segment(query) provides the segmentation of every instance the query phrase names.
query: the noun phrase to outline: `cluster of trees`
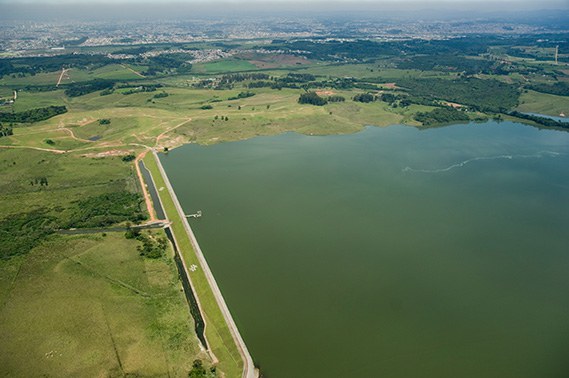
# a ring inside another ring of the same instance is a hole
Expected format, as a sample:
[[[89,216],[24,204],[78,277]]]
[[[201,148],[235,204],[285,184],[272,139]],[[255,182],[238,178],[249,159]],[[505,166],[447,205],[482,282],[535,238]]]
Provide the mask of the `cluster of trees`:
[[[110,225],[126,221],[137,222],[147,219],[141,205],[143,200],[139,194],[125,191],[120,191],[91,197],[76,202],[70,215],[65,228],[87,228],[106,227]]]
[[[365,103],[368,103],[376,101],[376,96],[370,93],[359,93],[361,94],[357,94],[353,97],[353,101]]]
[[[45,120],[50,118],[67,112],[67,108],[64,106],[49,106],[47,107],[31,109],[26,111],[16,113],[0,112],[0,122],[19,123],[31,123]]]
[[[529,89],[540,92],[550,94],[562,96],[569,96],[569,84],[564,82],[559,82],[550,85],[546,84],[532,84],[525,87]]]
[[[188,62],[193,58],[191,55],[184,53],[173,53],[171,54],[162,54],[144,59],[137,63],[146,65],[148,66],[147,70],[142,73],[146,76],[153,76],[165,73],[170,73],[175,72],[179,74],[186,74],[190,72],[193,66]]]
[[[505,74],[508,72],[507,67],[503,63],[484,59],[475,59],[467,58],[463,56],[455,54],[445,54],[443,55],[422,55],[410,57],[400,61],[397,64],[398,68],[403,69],[432,70],[439,71],[462,72],[469,74],[475,74],[479,73],[490,74]]]
[[[393,106],[409,106],[412,102],[405,96],[401,96],[388,93],[385,93],[378,96],[371,93],[358,93],[351,99],[356,102],[369,103],[380,100],[390,103]],[[329,102],[344,102],[345,100],[344,96],[334,95],[327,97],[319,96],[316,92],[311,91],[301,94],[298,100],[299,104],[310,104],[320,106],[326,105]]]
[[[525,114],[517,111],[513,111],[508,114],[510,115],[519,118],[532,121],[541,125],[551,127],[556,127],[565,128],[569,129],[569,122],[565,122],[559,121],[549,118],[536,116],[536,115]]]
[[[96,79],[91,81],[68,84],[66,85],[65,94],[69,97],[78,97],[84,95],[101,90],[111,90],[116,82],[107,80],[100,79]]]
[[[121,160],[125,162],[129,162],[135,160],[135,155],[131,154],[126,155],[122,156]]]
[[[255,92],[245,91],[243,92],[241,92],[236,96],[229,97],[228,100],[233,100],[246,98],[250,97],[255,96]]]
[[[495,46],[523,46],[539,44],[541,40],[549,39],[558,41],[560,39],[549,35],[541,35],[537,34],[529,36],[510,36],[506,38],[498,35],[488,35],[484,36],[478,35],[441,40],[406,40],[386,42],[380,42],[365,40],[342,41],[338,40],[323,41],[305,40],[288,41],[284,40],[275,40],[269,45],[262,48],[269,50],[284,50],[289,54],[309,56],[313,59],[333,61],[361,61],[385,57],[385,58],[416,55],[473,56],[486,53],[489,48]],[[465,65],[469,65],[474,62],[466,62]]]
[[[322,106],[327,104],[327,99],[318,95],[316,92],[306,92],[301,94],[298,100],[298,103],[303,104],[309,104],[318,106]]]
[[[345,102],[345,97],[338,95],[332,95],[327,98],[327,101],[332,103],[337,102]]]
[[[399,107],[397,106],[405,107],[409,106],[413,101],[406,95],[401,95],[390,93],[383,93],[379,95],[375,95],[371,93],[361,93],[357,94],[353,97],[353,101],[365,103],[368,103],[380,100],[387,103],[393,107]]]
[[[283,77],[268,77],[265,80],[253,81],[246,85],[249,88],[268,88],[275,89],[290,88],[294,89],[305,88],[317,88],[322,86],[322,83],[317,82],[315,76],[311,74],[304,74],[290,73]]]
[[[419,121],[425,126],[451,123],[456,122],[463,122],[469,120],[469,116],[463,112],[449,107],[435,109],[429,112],[422,112],[418,113],[414,116],[415,120]]]
[[[44,208],[40,208],[30,212],[14,214],[10,216],[0,220],[0,259],[5,259],[26,253],[36,246],[57,228],[56,219],[48,214],[48,210]]]
[[[517,87],[492,79],[486,80],[474,78],[458,78],[453,80],[434,78],[426,79],[399,79],[397,84],[411,93],[409,99],[413,102],[425,104],[432,104],[433,100],[445,100],[467,105],[476,110],[480,111],[499,112],[503,113],[508,111],[518,105],[519,93]],[[422,103],[421,100],[427,100]]]
[[[269,80],[272,78],[268,74],[260,73],[238,73],[234,74],[229,74],[223,75],[220,79],[220,85],[230,85],[236,82],[250,81],[261,80]]]
[[[302,55],[308,55],[313,59],[324,60],[343,61],[348,59],[355,60],[360,60],[372,57],[397,55],[401,51],[391,43],[379,43],[367,40],[349,41],[334,41],[323,42],[303,41],[296,41],[281,43],[274,43],[263,48],[270,50],[286,50],[289,54]]]
[[[132,86],[123,86],[120,88],[132,88],[128,90],[121,93],[124,95],[129,95],[137,93],[146,92],[154,92],[159,88],[163,87],[163,85],[161,84],[144,84],[146,85]]]
[[[312,82],[316,80],[316,77],[312,74],[306,74],[290,73],[285,76],[281,78],[278,78],[279,81],[283,83],[305,83]]]
[[[169,96],[170,95],[166,92],[161,92],[156,94],[152,97],[156,99],[161,98],[165,98]]]
[[[111,122],[111,120],[109,119],[99,119],[98,122],[100,125],[109,125]]]
[[[261,80],[262,81],[254,81],[247,84],[247,87],[252,89],[253,88],[265,88],[270,87],[274,85],[274,82]]]
[[[10,136],[13,135],[13,128],[10,126],[3,126],[0,122],[0,137]]]
[[[188,375],[189,378],[216,378],[217,376],[216,370],[215,366],[214,366],[209,369],[205,369],[201,360],[195,360],[192,365],[192,369],[190,371]]]
[[[164,255],[167,248],[168,243],[167,239],[163,237],[157,238],[153,237],[153,235],[142,232],[139,228],[134,228],[128,225],[127,230],[125,234],[125,238],[130,239],[135,239],[141,242],[141,245],[137,245],[137,250],[141,256],[154,259],[159,258]]]
[[[44,186],[48,186],[48,181],[47,177],[43,176],[44,177],[37,177],[29,181],[31,186],[37,185]]]

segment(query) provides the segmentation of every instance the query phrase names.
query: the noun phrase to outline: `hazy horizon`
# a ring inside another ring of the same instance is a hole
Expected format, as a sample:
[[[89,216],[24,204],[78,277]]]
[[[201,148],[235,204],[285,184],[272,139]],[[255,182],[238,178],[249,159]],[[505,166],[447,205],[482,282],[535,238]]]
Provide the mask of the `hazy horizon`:
[[[117,2],[110,2],[106,0],[34,0],[28,1],[0,0],[0,18],[6,20],[63,20],[75,19],[79,20],[118,19],[156,19],[160,18],[183,19],[190,17],[220,17],[266,15],[284,16],[297,15],[310,17],[343,16],[355,15],[367,18],[380,17],[439,18],[458,17],[465,18],[488,17],[508,17],[513,16],[532,17],[534,12],[542,10],[556,17],[565,17],[561,14],[557,14],[553,11],[569,9],[569,0],[540,2],[520,0],[478,2],[469,0],[447,1],[394,0],[376,1],[347,0],[330,2],[323,0],[317,0],[308,4],[297,1],[267,0],[213,0],[209,1],[199,0],[180,1],[160,0],[124,0]]]

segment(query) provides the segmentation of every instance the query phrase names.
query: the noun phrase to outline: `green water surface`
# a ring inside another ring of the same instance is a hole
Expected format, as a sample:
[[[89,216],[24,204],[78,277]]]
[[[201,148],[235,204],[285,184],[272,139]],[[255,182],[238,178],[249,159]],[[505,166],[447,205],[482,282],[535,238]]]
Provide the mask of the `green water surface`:
[[[569,378],[569,132],[540,130],[519,124],[491,122],[423,130],[404,126],[370,127],[357,134],[341,136],[305,136],[291,133],[211,146],[187,145],[161,157],[164,165],[185,212],[203,210],[203,218],[190,222],[252,356],[269,378],[370,377],[392,378],[434,377]]]

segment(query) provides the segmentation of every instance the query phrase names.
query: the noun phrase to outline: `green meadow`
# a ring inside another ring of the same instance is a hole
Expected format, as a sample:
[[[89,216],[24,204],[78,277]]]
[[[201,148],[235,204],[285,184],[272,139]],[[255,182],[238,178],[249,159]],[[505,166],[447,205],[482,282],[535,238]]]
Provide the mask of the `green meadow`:
[[[0,345],[0,363],[3,373],[9,376],[142,376],[187,376],[194,358],[204,358],[204,353],[200,351],[193,329],[193,321],[186,305],[170,250],[165,257],[155,260],[142,258],[136,250],[137,241],[125,239],[121,232],[86,236],[53,236],[27,254],[8,260],[0,260],[0,337],[4,340]]]

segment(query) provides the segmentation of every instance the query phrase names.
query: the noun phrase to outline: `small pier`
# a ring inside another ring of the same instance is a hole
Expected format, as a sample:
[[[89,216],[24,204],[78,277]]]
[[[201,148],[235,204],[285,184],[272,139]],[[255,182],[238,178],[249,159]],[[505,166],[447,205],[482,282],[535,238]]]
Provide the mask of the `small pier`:
[[[192,214],[186,214],[185,217],[188,218],[200,218],[202,215],[202,211],[200,210],[199,209],[196,213]]]

